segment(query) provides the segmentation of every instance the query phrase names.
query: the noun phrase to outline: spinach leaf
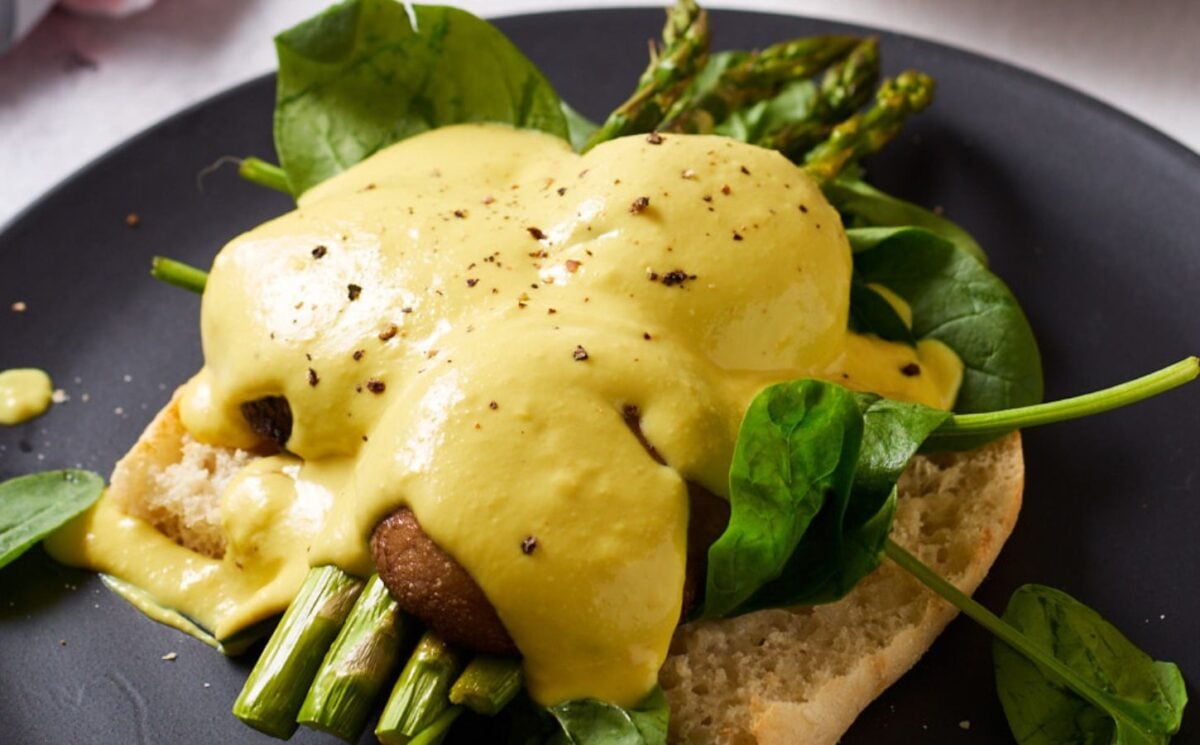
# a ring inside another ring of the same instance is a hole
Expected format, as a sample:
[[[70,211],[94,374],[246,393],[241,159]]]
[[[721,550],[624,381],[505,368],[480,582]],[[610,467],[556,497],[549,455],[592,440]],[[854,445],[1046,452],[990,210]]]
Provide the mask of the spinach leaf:
[[[1025,585],[1013,595],[1002,618],[1035,644],[1071,669],[1087,686],[1086,692],[1069,689],[1063,680],[997,639],[993,649],[997,689],[1012,732],[1021,745],[1058,745],[1062,743],[1111,743],[1115,745],[1145,745],[1167,743],[1180,726],[1187,696],[1182,675],[1174,664],[1152,660],[1098,614],[1061,591],[1038,585]]]
[[[831,494],[796,546],[780,576],[762,586],[742,609],[820,604],[838,600],[881,563],[884,545],[891,531],[896,505],[896,481],[927,436],[950,417],[949,413],[920,405],[889,400],[870,394],[852,394],[862,417],[862,440],[854,466],[853,482],[849,494]]]
[[[986,266],[987,258],[983,250],[968,232],[951,221],[915,204],[898,199],[871,186],[856,176],[844,173],[841,177],[822,185],[827,198],[846,218],[846,225],[854,227],[899,227],[910,226],[923,228],[943,238],[977,259]]]
[[[47,535],[91,506],[100,496],[104,488],[104,481],[99,475],[86,471],[69,469],[17,477],[0,484],[0,568],[10,563]]]
[[[862,282],[882,284],[910,304],[913,315],[912,333],[917,339],[930,338],[941,340],[957,353],[965,365],[963,382],[954,409],[959,412],[982,412],[1035,404],[1042,400],[1043,388],[1040,352],[1026,317],[1008,287],[975,258],[942,237],[919,227],[848,229],[847,233],[854,251],[855,272]],[[977,446],[979,442],[962,442],[963,447]]]
[[[851,283],[849,297],[849,329],[859,333],[871,333],[885,340],[915,345],[915,341],[911,329],[887,299],[880,293],[863,282],[858,277],[854,277]]]
[[[558,722],[561,732],[550,741],[556,745],[666,745],[669,716],[669,707],[661,688],[657,688],[633,709],[626,709],[613,704],[592,699],[574,700],[550,707],[549,711]]]
[[[568,139],[575,151],[582,151],[594,133],[599,129],[599,125],[593,122],[564,101],[560,104],[564,115],[568,131]]]
[[[814,120],[818,112],[818,86],[813,80],[798,80],[786,85],[772,98],[759,101],[749,106],[731,111],[727,118],[717,124],[714,131],[718,134],[724,135],[749,143],[761,143],[771,134],[785,128],[797,126],[806,121]]]
[[[844,504],[849,492],[862,438],[863,421],[856,398],[840,386],[816,380],[801,380],[769,386],[757,395],[744,415],[730,467],[731,515],[727,529],[709,549],[704,615],[711,618],[774,605],[781,592],[776,584],[761,597],[757,594],[794,564],[792,557],[814,519],[827,503]]]
[[[493,25],[466,12],[449,7],[409,5],[391,0],[347,0],[275,37],[279,66],[275,123],[275,147],[295,196],[390,144],[435,127],[464,122],[500,122],[545,131],[566,139],[569,130],[557,94],[539,70]]]

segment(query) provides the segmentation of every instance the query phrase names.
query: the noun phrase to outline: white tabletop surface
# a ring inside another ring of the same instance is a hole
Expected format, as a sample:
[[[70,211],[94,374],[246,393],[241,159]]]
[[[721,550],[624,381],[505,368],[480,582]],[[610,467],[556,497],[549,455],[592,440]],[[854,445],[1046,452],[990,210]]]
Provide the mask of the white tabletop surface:
[[[327,6],[330,0],[160,0],[150,11],[122,20],[77,16],[61,10],[52,12],[21,44],[0,59],[0,225],[5,224],[52,186],[112,146],[187,105],[274,68],[270,36]],[[851,21],[940,41],[1010,62],[1072,86],[1131,113],[1200,152],[1200,3],[1192,0],[914,0],[709,0],[707,6],[772,11]],[[663,5],[666,0],[569,0],[457,0],[461,6],[485,16],[596,6]]]

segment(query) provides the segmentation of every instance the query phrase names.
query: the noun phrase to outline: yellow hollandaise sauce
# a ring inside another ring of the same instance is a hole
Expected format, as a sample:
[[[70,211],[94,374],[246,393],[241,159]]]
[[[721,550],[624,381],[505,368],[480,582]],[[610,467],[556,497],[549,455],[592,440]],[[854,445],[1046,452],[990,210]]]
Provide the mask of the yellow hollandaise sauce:
[[[131,583],[225,635],[284,608],[308,567],[331,563],[364,577],[373,571],[367,540],[378,521],[400,506],[410,506],[425,532],[464,567],[484,590],[523,655],[530,694],[543,705],[586,696],[632,706],[653,687],[680,614],[685,565],[688,481],[727,497],[727,473],[740,420],[754,394],[770,383],[811,376],[941,408],[952,406],[963,368],[954,353],[935,341],[909,347],[847,332],[851,255],[840,221],[813,181],[778,153],[712,136],[631,137],[605,143],[581,157],[559,138],[497,125],[463,125],[435,130],[394,145],[304,194],[297,209],[234,240],[216,258],[202,303],[203,367],[179,400],[182,423],[191,436],[205,443],[248,449],[261,442],[242,417],[241,404],[267,397],[286,397],[293,417],[288,452],[227,486],[221,521],[229,542],[224,559],[210,559],[214,579],[183,585],[176,557],[151,574],[113,557],[143,539],[93,543],[81,562],[104,569],[120,563]],[[316,486],[327,496],[302,519],[274,519]],[[633,414],[664,464],[647,452],[625,421]],[[91,534],[111,531],[121,520],[93,513]]]
[[[52,385],[50,377],[43,370],[32,368],[20,368],[0,371],[0,425],[17,425],[39,416],[49,408],[52,400]]]

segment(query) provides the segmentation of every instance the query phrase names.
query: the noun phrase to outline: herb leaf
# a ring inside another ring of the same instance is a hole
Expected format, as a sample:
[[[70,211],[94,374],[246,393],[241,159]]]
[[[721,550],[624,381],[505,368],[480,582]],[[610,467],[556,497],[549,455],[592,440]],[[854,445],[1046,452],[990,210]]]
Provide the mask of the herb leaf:
[[[442,6],[409,5],[391,0],[347,0],[275,37],[279,66],[275,120],[275,141],[280,161],[295,196],[384,147],[434,127],[465,122],[497,122],[541,130],[567,139],[567,124],[556,92],[537,68],[495,26],[464,11]]]
[[[662,688],[656,687],[653,692],[633,709],[626,709],[613,704],[592,699],[573,700],[548,708],[558,723],[562,731],[550,740],[556,745],[666,745],[669,710]]]
[[[950,417],[949,413],[924,406],[885,399],[869,394],[852,394],[861,411],[862,437],[849,494],[835,498],[831,495],[796,546],[781,576],[759,588],[752,600],[753,607],[779,607],[833,602],[845,596],[864,577],[878,567],[882,560],[884,544],[890,534],[896,507],[896,483],[910,460],[927,437]]]
[[[69,469],[23,476],[0,483],[0,568],[10,563],[47,535],[91,506],[100,496],[104,488],[104,481],[99,475],[86,471]]]
[[[858,178],[844,175],[822,185],[827,198],[846,218],[847,225],[854,227],[902,227],[909,226],[923,228],[950,242],[987,266],[987,257],[982,248],[967,231],[951,221],[915,204],[896,198],[877,189]]]
[[[875,289],[862,282],[858,277],[854,277],[850,285],[849,302],[849,329],[858,333],[872,333],[884,340],[899,342],[915,347],[915,340],[911,330],[903,319],[887,299]]]
[[[852,229],[847,231],[854,253],[855,274],[864,282],[881,284],[902,297],[912,307],[914,337],[939,339],[956,352],[965,365],[963,382],[954,409],[958,412],[990,411],[1040,403],[1043,392],[1041,361],[1034,335],[1024,314],[1008,287],[973,256],[936,234],[918,227]],[[963,447],[976,447],[982,440],[961,443]]]
[[[1173,663],[1154,661],[1094,611],[1061,591],[1038,585],[1025,585],[1013,595],[1002,618],[1077,674],[1090,687],[1086,698],[1066,686],[1064,682],[998,639],[993,648],[997,689],[1012,732],[1021,745],[1056,745],[1067,742],[1089,742],[1125,745],[1167,743],[1180,726],[1187,696],[1182,675]]]
[[[568,131],[568,139],[575,151],[582,151],[593,134],[599,129],[599,125],[589,119],[563,100],[561,105]]]
[[[863,422],[855,396],[839,386],[815,380],[800,380],[769,386],[755,397],[743,418],[730,467],[731,519],[725,531],[709,549],[704,616],[717,617],[778,604],[779,586],[770,587],[761,598],[757,594],[790,567],[796,568],[792,555],[826,502],[843,504],[848,497],[862,437]]]
[[[835,384],[814,380],[799,380],[765,388],[752,402],[742,422],[730,471],[731,517],[727,529],[710,548],[704,616],[715,617],[764,608],[830,602],[839,599],[879,565],[895,512],[895,482],[925,439],[952,415],[926,406],[889,400],[870,394],[854,394]]]

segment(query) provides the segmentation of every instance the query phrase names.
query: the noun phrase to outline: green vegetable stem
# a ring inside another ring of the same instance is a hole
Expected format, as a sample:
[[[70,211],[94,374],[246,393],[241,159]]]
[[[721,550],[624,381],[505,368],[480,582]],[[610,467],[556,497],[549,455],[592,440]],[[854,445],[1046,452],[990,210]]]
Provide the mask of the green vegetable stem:
[[[1077,419],[1105,412],[1150,398],[1196,379],[1200,372],[1200,359],[1192,356],[1142,377],[1098,391],[1052,402],[998,411],[954,415],[941,426],[923,448],[929,451],[955,449],[955,440],[962,438],[973,441],[979,437],[995,437],[1017,429]]]
[[[669,11],[663,31],[661,46],[655,50],[652,46],[649,65],[642,74],[632,95],[615,109],[588,141],[582,151],[588,150],[600,143],[621,136],[652,131],[662,122],[668,111],[693,79],[704,67],[708,57],[709,38],[707,14],[692,0],[679,0]]]
[[[311,568],[299,591],[272,635],[233,706],[233,713],[245,723],[271,736],[286,739],[297,729],[297,716],[316,673],[363,587],[363,582],[332,566]]]
[[[292,193],[286,172],[278,166],[256,157],[251,156],[241,160],[239,164],[238,173],[243,179],[274,190],[289,194]]]
[[[934,81],[929,75],[915,71],[905,71],[895,78],[884,81],[877,92],[875,104],[864,113],[853,116],[835,127],[828,139],[809,152],[805,159],[804,167],[818,182],[826,182],[833,179],[846,168],[865,156],[878,152],[899,132],[908,117],[924,109],[933,101]]]
[[[443,741],[453,724],[463,712],[463,706],[453,706],[446,709],[424,729],[409,741],[409,745],[437,745]]]
[[[409,658],[395,685],[377,725],[375,735],[385,745],[406,745],[413,738],[435,723],[451,705],[448,695],[451,686],[462,667],[461,655],[443,642],[432,631],[426,631]]]
[[[397,665],[404,633],[404,616],[378,575],[372,575],[355,603],[320,667],[297,715],[298,722],[306,726],[331,733],[348,742],[357,740],[368,718],[372,704]]]
[[[174,286],[199,294],[203,294],[207,280],[207,273],[202,270],[176,260],[156,255],[152,260],[151,274],[154,278]]]
[[[808,78],[844,58],[860,42],[856,37],[834,35],[801,38],[775,44],[760,50],[747,52],[729,51],[712,55],[703,69],[665,116],[659,128],[665,131],[693,133],[711,133],[738,110],[774,97],[787,85]],[[868,70],[870,65],[860,65],[857,69]]]
[[[475,712],[487,716],[495,715],[509,703],[522,688],[523,676],[520,660],[516,658],[483,655],[473,658],[450,690],[449,697],[452,703],[465,706]]]

